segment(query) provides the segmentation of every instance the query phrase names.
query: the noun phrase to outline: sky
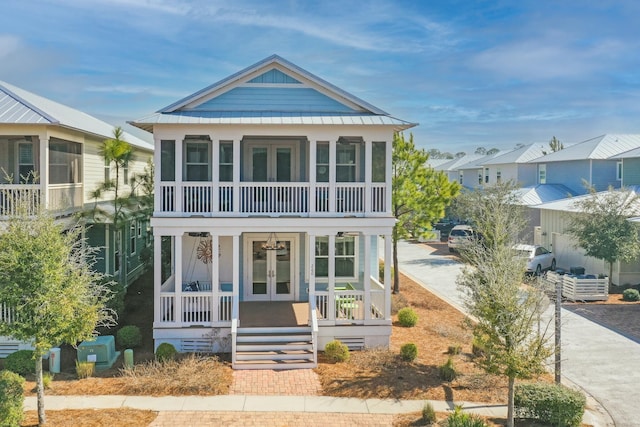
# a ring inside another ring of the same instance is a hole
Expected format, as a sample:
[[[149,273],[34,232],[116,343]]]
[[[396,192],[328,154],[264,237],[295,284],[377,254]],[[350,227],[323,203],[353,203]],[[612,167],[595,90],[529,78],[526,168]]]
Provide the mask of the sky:
[[[0,0],[0,80],[117,124],[145,116],[265,58],[274,53],[400,119],[420,124],[411,130],[419,147],[452,152],[473,151],[478,147],[509,149],[519,144],[546,143],[554,136],[566,145],[609,133],[640,133],[640,2],[633,0],[513,0],[509,1],[277,0]]]

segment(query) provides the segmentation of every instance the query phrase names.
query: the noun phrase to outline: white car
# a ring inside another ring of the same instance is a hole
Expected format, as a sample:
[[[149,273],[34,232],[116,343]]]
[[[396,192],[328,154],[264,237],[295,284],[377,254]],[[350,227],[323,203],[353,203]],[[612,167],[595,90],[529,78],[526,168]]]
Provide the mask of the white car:
[[[527,259],[527,273],[534,273],[537,275],[541,275],[543,271],[556,269],[556,261],[553,253],[542,246],[521,244],[513,246],[518,256]]]
[[[448,244],[449,252],[453,252],[460,247],[469,243],[474,234],[472,228],[468,225],[455,225],[451,230],[449,234],[448,240]]]

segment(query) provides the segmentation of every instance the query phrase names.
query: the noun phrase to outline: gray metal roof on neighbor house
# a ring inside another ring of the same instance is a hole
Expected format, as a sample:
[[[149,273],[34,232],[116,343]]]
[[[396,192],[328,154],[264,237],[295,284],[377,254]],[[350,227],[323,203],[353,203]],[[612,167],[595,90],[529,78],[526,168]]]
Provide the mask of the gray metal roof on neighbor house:
[[[484,162],[484,165],[508,164],[519,163],[525,163],[540,157],[544,155],[541,144],[536,143],[524,146],[496,156]]]
[[[540,184],[530,187],[524,187],[514,190],[514,194],[518,197],[520,204],[526,206],[534,206],[570,197],[572,196],[571,190],[560,184]]]
[[[580,210],[576,206],[577,202],[596,196],[607,193],[604,191],[592,194],[587,194],[563,199],[541,204],[533,207],[538,209],[551,210],[570,212],[579,212]],[[640,186],[631,186],[626,189],[631,193],[640,194]],[[640,213],[640,202],[638,205],[637,212]]]
[[[100,138],[109,138],[113,136],[113,126],[88,114],[32,93],[2,81],[0,81],[0,124],[48,125],[59,126],[94,135]],[[133,146],[147,150],[153,150],[153,145],[137,137],[125,132],[125,139]]]
[[[613,159],[637,158],[640,158],[640,148],[636,148],[625,152],[611,157]]]
[[[617,155],[636,148],[640,148],[640,135],[636,134],[608,134],[587,140],[577,144],[572,145],[561,150],[533,160],[529,163],[542,163],[566,161],[596,159],[608,159]]]
[[[494,153],[496,154],[485,155],[481,155],[481,157],[473,161],[466,163],[456,169],[460,170],[465,170],[478,169],[483,168],[485,163],[499,155],[501,153]]]
[[[366,125],[392,126],[398,132],[412,127],[417,124],[394,118],[382,110],[339,88],[276,55],[267,58],[193,94],[186,97],[152,114],[128,123],[152,133],[154,124],[188,124],[219,125],[230,124],[253,125]]]
[[[438,165],[434,167],[435,170],[446,171],[452,171],[460,169],[464,165],[475,161],[486,156],[474,154],[469,154],[459,158],[453,159],[443,164]]]

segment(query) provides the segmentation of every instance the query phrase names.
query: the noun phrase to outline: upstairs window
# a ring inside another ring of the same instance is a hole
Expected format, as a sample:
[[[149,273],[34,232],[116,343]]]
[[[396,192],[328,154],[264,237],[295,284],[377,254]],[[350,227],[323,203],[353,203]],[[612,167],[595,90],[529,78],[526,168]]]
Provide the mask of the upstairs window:
[[[233,144],[229,142],[220,142],[219,159],[219,181],[224,182],[229,182],[233,181]]]
[[[316,145],[316,182],[329,182],[329,142],[318,142]]]
[[[546,164],[539,164],[538,167],[538,183],[541,184],[546,184]]]
[[[171,140],[161,140],[161,168],[160,173],[161,177],[161,181],[175,181],[175,141]]]
[[[464,177],[463,172],[461,169],[459,172],[459,183],[462,184],[463,184]]]
[[[34,159],[33,144],[32,142],[23,142],[18,144],[18,179],[20,183],[33,183],[35,167]]]
[[[130,225],[130,252],[132,255],[136,253],[136,220],[133,220]]]
[[[81,144],[77,143],[52,139],[49,144],[49,180],[51,184],[59,184],[78,183],[82,182],[81,169]]]
[[[485,176],[485,183],[489,183],[490,177],[489,172],[489,168],[485,168],[484,170]]]
[[[336,182],[356,182],[356,172],[357,146],[352,143],[338,143],[336,150]]]
[[[379,182],[377,183],[385,182],[386,176],[386,142],[372,142],[372,182]]]
[[[184,177],[185,181],[208,181],[211,179],[210,174],[210,157],[209,153],[210,143],[206,141],[185,142],[185,166]]]
[[[621,161],[616,163],[616,178],[618,181],[622,181],[623,175],[623,162]]]
[[[501,172],[502,171],[498,170],[496,172],[496,182],[499,183],[501,182]]]

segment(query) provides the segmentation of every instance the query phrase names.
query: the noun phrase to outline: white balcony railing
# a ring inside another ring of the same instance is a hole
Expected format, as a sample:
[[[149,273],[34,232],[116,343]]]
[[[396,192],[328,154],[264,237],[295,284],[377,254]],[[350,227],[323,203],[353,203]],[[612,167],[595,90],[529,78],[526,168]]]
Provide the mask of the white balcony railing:
[[[218,215],[284,214],[309,216],[336,213],[355,215],[378,214],[388,212],[386,185],[378,183],[370,184],[360,183],[337,183],[333,184],[300,182],[270,183],[243,182],[235,183],[185,182],[181,183],[169,182],[161,182],[159,189],[159,202],[157,208],[163,213]]]
[[[36,213],[41,201],[41,194],[40,185],[36,184],[2,184],[0,187],[0,216],[8,216],[17,215],[18,213],[20,203],[24,203],[24,205],[28,215],[32,215]]]
[[[175,310],[176,292],[161,292],[159,298],[160,318],[156,320],[160,323],[166,323],[179,324],[183,326],[200,325],[207,326],[215,324],[229,324],[232,319],[232,314],[233,296],[232,292],[218,292],[216,296],[210,291],[188,292],[181,293],[181,306],[182,316],[178,315]]]

